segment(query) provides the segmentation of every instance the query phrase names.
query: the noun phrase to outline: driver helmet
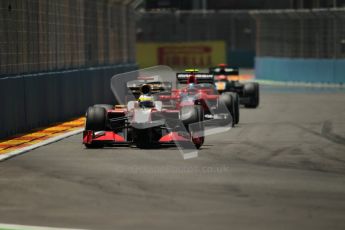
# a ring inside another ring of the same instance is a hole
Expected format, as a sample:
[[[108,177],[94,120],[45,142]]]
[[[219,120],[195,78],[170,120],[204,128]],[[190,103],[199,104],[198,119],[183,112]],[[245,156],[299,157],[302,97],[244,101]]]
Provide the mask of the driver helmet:
[[[141,95],[138,100],[139,102],[139,107],[144,108],[151,108],[155,107],[154,100],[152,96],[148,95]]]

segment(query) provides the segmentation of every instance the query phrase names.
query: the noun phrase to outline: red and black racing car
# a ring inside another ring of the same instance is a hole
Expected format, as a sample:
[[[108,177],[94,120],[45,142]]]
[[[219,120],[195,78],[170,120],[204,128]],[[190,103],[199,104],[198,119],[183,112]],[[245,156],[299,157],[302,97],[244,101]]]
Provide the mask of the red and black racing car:
[[[171,91],[171,95],[160,96],[160,100],[164,102],[169,101],[171,106],[177,109],[187,105],[200,105],[203,109],[205,119],[213,119],[217,124],[217,120],[221,120],[227,122],[229,118],[233,127],[239,120],[239,106],[238,95],[235,93],[229,93],[219,94],[214,85],[215,82],[213,74],[205,73],[198,73],[198,69],[189,69],[182,73],[177,73],[176,76],[178,88]],[[230,113],[231,118],[226,117]]]
[[[257,108],[259,104],[259,84],[255,82],[246,82],[242,83],[236,78],[239,74],[239,69],[235,67],[229,67],[225,64],[221,64],[216,67],[209,68],[209,73],[215,75],[215,85],[219,93],[224,93],[233,92],[238,94],[240,99],[240,104],[242,104],[248,108]]]

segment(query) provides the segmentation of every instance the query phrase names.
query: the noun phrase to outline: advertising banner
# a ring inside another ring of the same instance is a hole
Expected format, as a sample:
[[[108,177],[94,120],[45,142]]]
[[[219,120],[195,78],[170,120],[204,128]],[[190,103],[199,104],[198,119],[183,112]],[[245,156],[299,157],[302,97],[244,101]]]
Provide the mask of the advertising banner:
[[[208,67],[213,66],[226,61],[226,46],[224,41],[208,41],[204,42],[187,42],[165,43],[137,43],[137,61],[141,68],[146,67],[158,65],[166,65],[174,68],[197,67]]]

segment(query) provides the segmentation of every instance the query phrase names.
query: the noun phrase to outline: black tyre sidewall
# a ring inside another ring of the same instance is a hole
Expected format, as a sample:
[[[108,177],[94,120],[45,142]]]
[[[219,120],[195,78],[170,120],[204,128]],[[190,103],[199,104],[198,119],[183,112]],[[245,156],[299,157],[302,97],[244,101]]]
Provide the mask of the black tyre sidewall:
[[[188,125],[199,121],[199,113],[197,108],[195,107],[197,106],[185,106],[181,108],[180,113],[180,118],[185,126],[188,127]]]
[[[234,115],[233,120],[234,118],[234,123],[237,124],[239,123],[240,116],[239,105],[239,96],[238,94],[234,92],[230,92],[229,94],[231,95],[233,99],[234,109]]]
[[[94,117],[94,107],[89,107],[87,110],[85,115],[86,117],[85,129],[88,130],[92,130],[93,126],[92,121],[93,123]]]
[[[259,84],[255,82],[250,82],[252,83],[247,83],[245,86],[244,94],[245,96],[250,98],[249,101],[249,103],[245,104],[245,107],[250,108],[256,108],[259,104]]]
[[[89,107],[86,114],[86,130],[98,131],[102,131],[106,129],[106,125],[107,117],[106,110],[102,107]]]
[[[255,91],[253,99],[253,107],[256,107],[254,108],[258,107],[260,100],[259,102],[260,98],[260,94],[259,96],[260,90],[260,88],[258,83],[254,83],[255,89]]]
[[[235,113],[234,98],[232,96],[231,92],[226,92],[221,95],[220,96],[220,101],[223,102],[230,113],[232,117],[232,126],[234,126],[235,122]]]

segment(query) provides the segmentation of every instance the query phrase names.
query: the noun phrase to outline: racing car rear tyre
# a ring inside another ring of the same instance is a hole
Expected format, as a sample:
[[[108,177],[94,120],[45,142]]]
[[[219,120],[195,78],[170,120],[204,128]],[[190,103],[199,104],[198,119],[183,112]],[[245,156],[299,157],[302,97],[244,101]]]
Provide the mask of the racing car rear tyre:
[[[246,108],[257,108],[259,104],[259,84],[255,82],[251,82],[253,83],[249,83],[245,84],[244,89],[244,94],[249,96],[248,97],[250,98],[250,102],[246,104],[245,105]]]
[[[239,95],[237,93],[233,92],[229,92],[233,98],[234,104],[234,123],[237,124],[239,123],[240,115],[239,103],[241,102],[239,102],[240,98],[239,100]]]
[[[223,92],[225,93],[221,94],[219,100],[224,103],[224,104],[230,113],[232,117],[232,127],[234,127],[235,123],[235,115],[236,117],[235,110],[235,106],[234,99],[231,93],[232,92]]]
[[[89,107],[86,114],[86,125],[85,129],[87,130],[98,131],[102,131],[106,129],[107,114],[105,108],[101,107]]]

